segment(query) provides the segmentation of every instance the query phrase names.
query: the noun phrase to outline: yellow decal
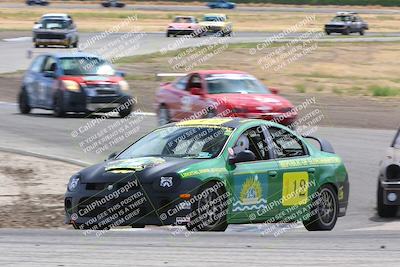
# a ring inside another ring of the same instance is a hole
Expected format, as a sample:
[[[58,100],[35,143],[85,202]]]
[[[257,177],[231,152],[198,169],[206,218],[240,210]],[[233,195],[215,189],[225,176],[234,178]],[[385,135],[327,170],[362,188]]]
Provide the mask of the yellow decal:
[[[185,172],[181,173],[180,173],[182,178],[188,177],[191,176],[195,176],[207,173],[222,173],[226,172],[226,169],[224,168],[210,168],[208,169],[202,169],[190,171]]]
[[[282,202],[282,206],[288,206],[303,205],[307,203],[308,197],[308,186],[309,176],[307,172],[288,172],[283,174],[283,179]]]
[[[313,165],[319,165],[334,164],[338,164],[341,162],[340,158],[336,157],[330,157],[326,158],[309,158],[282,160],[279,161],[279,166],[283,168],[298,167]]]
[[[221,125],[232,120],[231,118],[217,118],[213,119],[200,119],[183,121],[176,124],[176,125],[181,126],[200,125]]]
[[[262,196],[262,188],[261,184],[258,180],[257,174],[254,178],[250,178],[246,179],[245,183],[243,184],[242,189],[240,193],[240,200],[243,204],[244,205],[252,205],[257,204]]]
[[[339,200],[343,200],[344,198],[344,190],[343,186],[340,186],[339,189],[338,194],[338,198]]]

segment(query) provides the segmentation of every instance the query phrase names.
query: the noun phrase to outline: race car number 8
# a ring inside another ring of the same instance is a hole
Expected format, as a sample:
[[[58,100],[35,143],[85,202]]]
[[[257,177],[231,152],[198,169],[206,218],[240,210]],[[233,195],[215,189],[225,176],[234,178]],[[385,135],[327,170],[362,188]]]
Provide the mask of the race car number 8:
[[[307,172],[288,172],[283,174],[283,178],[282,201],[282,205],[285,206],[303,205],[307,203],[308,197],[308,192],[309,176]]]

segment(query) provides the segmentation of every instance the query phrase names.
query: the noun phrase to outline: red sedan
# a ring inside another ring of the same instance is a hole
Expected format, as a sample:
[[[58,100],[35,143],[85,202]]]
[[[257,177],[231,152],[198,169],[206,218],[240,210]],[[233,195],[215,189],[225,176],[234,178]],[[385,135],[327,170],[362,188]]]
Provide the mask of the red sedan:
[[[159,90],[156,95],[156,107],[158,115],[159,124],[162,125],[172,122],[190,119],[216,117],[234,117],[255,118],[268,120],[272,120],[285,125],[289,125],[296,120],[297,114],[293,109],[293,105],[286,99],[278,95],[276,89],[266,87],[252,75],[240,71],[222,70],[202,70],[192,72],[182,77],[177,78],[174,82],[162,83]]]

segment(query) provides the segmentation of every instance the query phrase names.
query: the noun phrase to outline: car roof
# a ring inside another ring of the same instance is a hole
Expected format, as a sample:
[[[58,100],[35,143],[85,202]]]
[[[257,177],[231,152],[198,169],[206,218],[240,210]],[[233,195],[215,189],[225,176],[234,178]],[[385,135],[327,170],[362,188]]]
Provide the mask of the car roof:
[[[343,16],[354,15],[358,15],[358,14],[357,12],[353,12],[343,11],[345,12],[341,11],[343,12],[337,12],[336,15],[339,16]]]
[[[49,13],[42,15],[42,19],[44,17],[62,17],[69,18],[69,15],[64,13]]]
[[[214,118],[199,119],[180,121],[182,122],[177,122],[168,124],[160,128],[162,128],[172,126],[185,126],[194,127],[192,126],[203,127],[211,126],[213,127],[218,126],[223,127],[227,127],[231,128],[236,129],[240,127],[246,123],[254,122],[258,121],[263,124],[267,124],[273,126],[278,126],[279,128],[279,124],[269,121],[262,120],[256,119],[238,118],[222,117],[216,117]]]
[[[194,71],[191,73],[197,73],[205,75],[210,74],[249,74],[247,73],[242,71],[232,70],[197,70],[199,71]]]
[[[85,57],[90,58],[94,57],[96,58],[100,58],[100,57],[94,54],[87,53],[83,52],[60,52],[58,53],[49,53],[44,55],[48,56],[52,56],[58,58],[63,58],[80,57]]]
[[[221,13],[208,13],[203,15],[205,16],[203,17],[210,16],[217,16],[226,17],[226,15]]]
[[[175,16],[175,18],[189,18],[193,19],[196,17],[192,16]]]

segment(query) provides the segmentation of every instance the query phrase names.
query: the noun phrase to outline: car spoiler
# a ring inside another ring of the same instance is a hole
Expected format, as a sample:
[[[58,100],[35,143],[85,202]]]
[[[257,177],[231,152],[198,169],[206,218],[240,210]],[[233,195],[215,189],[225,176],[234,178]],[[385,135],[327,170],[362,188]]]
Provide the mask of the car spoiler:
[[[187,75],[187,73],[156,73],[155,76],[157,81],[160,81],[162,78],[167,77],[182,77]]]
[[[330,142],[325,139],[320,138],[312,136],[303,136],[303,138],[312,139],[318,142],[320,146],[321,151],[329,153],[335,154],[334,150]]]

